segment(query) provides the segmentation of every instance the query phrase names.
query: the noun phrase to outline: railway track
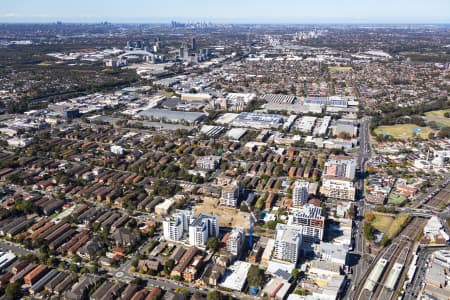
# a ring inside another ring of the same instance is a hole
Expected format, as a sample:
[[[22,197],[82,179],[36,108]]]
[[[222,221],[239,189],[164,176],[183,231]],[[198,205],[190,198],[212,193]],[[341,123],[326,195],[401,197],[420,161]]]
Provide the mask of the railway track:
[[[428,206],[433,207],[437,209],[441,209],[442,207],[442,205],[447,205],[450,201],[450,184],[449,184],[436,195],[430,200],[426,203],[427,205]]]
[[[396,288],[399,284],[401,276],[405,270],[405,264],[410,254],[411,250],[416,238],[426,224],[426,220],[422,218],[414,218],[402,231],[393,243],[385,249],[383,253],[379,256],[374,265],[367,272],[364,280],[365,284],[358,290],[357,299],[371,300],[372,299],[389,300],[393,298],[395,294]]]

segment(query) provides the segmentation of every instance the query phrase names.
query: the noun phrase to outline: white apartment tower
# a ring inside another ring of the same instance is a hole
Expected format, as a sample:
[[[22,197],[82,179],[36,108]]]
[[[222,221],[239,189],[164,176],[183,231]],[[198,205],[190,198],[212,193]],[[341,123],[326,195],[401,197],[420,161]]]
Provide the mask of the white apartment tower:
[[[238,256],[243,247],[245,240],[245,234],[243,228],[238,228],[240,229],[233,229],[229,235],[229,236],[226,242],[226,247],[227,251],[234,255]]]
[[[356,171],[356,160],[352,158],[344,156],[336,156],[331,158],[326,162],[324,166],[324,170],[323,174],[326,176],[345,177],[345,178],[354,179]]]
[[[191,211],[179,210],[171,217],[163,221],[163,234],[165,239],[169,241],[180,241],[183,237],[184,233],[188,231],[189,226],[192,215]]]
[[[322,209],[313,205],[309,204],[305,204],[302,208],[294,209],[288,220],[288,225],[298,228],[296,229],[302,234],[303,238],[303,242],[312,243],[320,242],[323,238],[325,219],[322,215]]]
[[[209,237],[218,237],[219,233],[219,228],[217,216],[204,214],[201,214],[191,222],[189,226],[189,244],[193,246],[204,247]]]
[[[273,258],[277,260],[286,261],[297,265],[301,245],[302,241],[302,235],[297,229],[287,225],[278,223],[276,229],[275,243],[274,247]]]
[[[309,183],[305,181],[301,180],[297,180],[294,184],[292,193],[293,205],[294,207],[298,207],[306,203],[308,199],[309,191],[308,193],[309,187]]]
[[[226,206],[235,207],[238,205],[239,193],[239,186],[232,184],[233,185],[229,185],[222,188],[222,191],[220,200],[220,204]]]

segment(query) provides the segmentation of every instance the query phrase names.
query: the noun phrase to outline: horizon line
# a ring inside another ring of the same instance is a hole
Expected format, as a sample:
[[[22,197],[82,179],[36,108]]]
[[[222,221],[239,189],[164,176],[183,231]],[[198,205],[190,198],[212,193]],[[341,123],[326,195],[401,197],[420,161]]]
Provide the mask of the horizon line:
[[[435,20],[437,21],[425,20],[421,21],[405,20],[394,21],[382,20],[354,20],[340,21],[336,20],[332,21],[308,21],[300,22],[285,20],[263,20],[259,21],[253,20],[236,20],[232,21],[218,20],[201,20],[179,21],[175,19],[171,20],[157,21],[119,21],[97,20],[87,21],[89,20],[53,20],[39,21],[35,20],[29,21],[20,20],[15,21],[9,20],[0,20],[0,24],[8,25],[9,24],[55,24],[59,23],[66,24],[84,24],[89,25],[106,23],[111,24],[123,25],[127,24],[132,25],[169,25],[174,22],[185,24],[209,23],[215,25],[450,25],[450,21],[443,21]]]

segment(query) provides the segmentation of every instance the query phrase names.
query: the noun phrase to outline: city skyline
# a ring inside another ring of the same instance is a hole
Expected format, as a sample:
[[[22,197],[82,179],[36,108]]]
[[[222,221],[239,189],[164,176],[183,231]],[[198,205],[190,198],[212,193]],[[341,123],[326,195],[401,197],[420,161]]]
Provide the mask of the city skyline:
[[[271,1],[265,0],[260,1],[252,0],[241,1],[233,0],[212,4],[205,0],[199,0],[187,2],[179,0],[170,0],[163,3],[151,3],[140,0],[133,0],[126,3],[116,0],[81,1],[65,3],[53,0],[42,0],[37,3],[24,0],[14,1],[6,0],[0,9],[0,22],[4,23],[15,22],[53,22],[57,21],[72,22],[99,22],[103,21],[123,23],[159,23],[174,20],[187,22],[192,21],[199,21],[223,23],[376,23],[448,23],[450,19],[450,2],[442,0],[422,1],[417,0],[411,1],[402,0],[396,1],[380,0],[382,1],[366,0],[360,1],[348,0],[340,1],[322,0],[311,2],[288,0],[283,0],[275,5]]]

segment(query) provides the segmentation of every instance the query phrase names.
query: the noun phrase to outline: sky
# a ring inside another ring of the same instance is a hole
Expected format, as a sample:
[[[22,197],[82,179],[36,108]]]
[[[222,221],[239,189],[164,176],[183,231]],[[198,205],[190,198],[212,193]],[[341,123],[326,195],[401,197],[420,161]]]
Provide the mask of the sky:
[[[450,23],[450,0],[0,0],[0,22],[99,22],[103,21],[114,22],[149,23],[167,22],[172,20],[183,21],[201,21],[223,23],[378,23]]]

